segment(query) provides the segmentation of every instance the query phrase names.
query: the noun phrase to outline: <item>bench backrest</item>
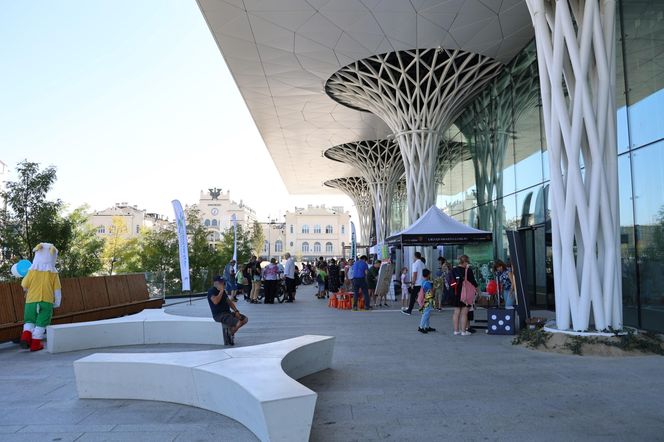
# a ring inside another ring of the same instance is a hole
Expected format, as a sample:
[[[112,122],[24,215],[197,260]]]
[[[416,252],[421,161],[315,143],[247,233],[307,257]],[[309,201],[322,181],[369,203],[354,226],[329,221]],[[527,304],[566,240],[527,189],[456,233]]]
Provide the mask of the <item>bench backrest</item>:
[[[8,324],[18,322],[18,319],[15,312],[13,297],[11,289],[10,284],[0,284],[0,324]],[[22,314],[21,317],[22,320]]]

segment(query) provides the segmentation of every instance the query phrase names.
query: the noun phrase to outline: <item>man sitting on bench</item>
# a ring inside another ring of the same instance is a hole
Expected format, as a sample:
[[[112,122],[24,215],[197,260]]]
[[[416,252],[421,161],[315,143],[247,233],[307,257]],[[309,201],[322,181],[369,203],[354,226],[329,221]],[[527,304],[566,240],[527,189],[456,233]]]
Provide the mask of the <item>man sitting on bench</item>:
[[[228,327],[232,337],[239,329],[248,322],[247,317],[239,312],[234,302],[230,299],[225,291],[225,282],[222,276],[215,276],[213,283],[214,287],[210,288],[207,295],[208,302],[211,310],[212,315],[215,321],[221,323],[223,327]]]

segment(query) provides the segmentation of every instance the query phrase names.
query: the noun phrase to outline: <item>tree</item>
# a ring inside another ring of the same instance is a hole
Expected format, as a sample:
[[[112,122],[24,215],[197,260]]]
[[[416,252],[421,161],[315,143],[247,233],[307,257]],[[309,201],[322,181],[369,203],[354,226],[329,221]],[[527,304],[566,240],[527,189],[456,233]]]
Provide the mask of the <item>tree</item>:
[[[262,227],[260,223],[256,221],[254,221],[251,231],[250,235],[251,249],[254,254],[258,256],[263,249],[265,240],[265,236]]]
[[[253,232],[247,231],[244,230],[241,225],[237,225],[237,263],[243,263],[248,262],[253,252],[253,240],[252,242]],[[223,233],[221,242],[218,246],[218,251],[220,255],[221,263],[228,263],[232,259],[234,250],[234,232],[232,227]]]
[[[104,240],[96,236],[96,228],[88,223],[87,206],[83,206],[74,210],[66,219],[71,229],[71,236],[68,248],[59,254],[60,274],[65,277],[73,277],[90,276],[100,271],[103,265],[102,260],[102,253],[104,249]]]
[[[212,279],[214,275],[221,274],[222,267],[222,263],[220,255],[217,251],[209,245],[208,237],[209,233],[205,226],[200,222],[200,213],[196,208],[187,210],[187,228],[191,288],[193,292],[206,290],[211,284]]]
[[[56,169],[52,166],[40,170],[39,163],[31,162],[25,160],[17,165],[16,170],[17,180],[6,182],[6,190],[0,192],[7,205],[0,217],[0,235],[10,255],[30,259],[34,256],[32,249],[38,242],[49,242],[55,245],[61,252],[67,249],[71,236],[71,229],[68,222],[61,215],[63,204],[60,200],[52,201],[46,200],[46,196],[56,180]]]
[[[142,230],[139,239],[139,254],[138,263],[140,267],[140,271],[147,272],[157,273],[156,282],[161,282],[161,287],[164,292],[169,293],[176,292],[180,284],[179,256],[178,249],[177,235],[174,229],[166,228],[156,228],[158,229]]]
[[[117,274],[135,271],[139,268],[138,257],[138,240],[135,238],[129,238],[128,235],[129,230],[124,219],[119,216],[112,217],[112,224],[110,228],[110,234],[106,239],[102,257],[103,264],[108,270],[108,274],[112,275],[115,270]]]

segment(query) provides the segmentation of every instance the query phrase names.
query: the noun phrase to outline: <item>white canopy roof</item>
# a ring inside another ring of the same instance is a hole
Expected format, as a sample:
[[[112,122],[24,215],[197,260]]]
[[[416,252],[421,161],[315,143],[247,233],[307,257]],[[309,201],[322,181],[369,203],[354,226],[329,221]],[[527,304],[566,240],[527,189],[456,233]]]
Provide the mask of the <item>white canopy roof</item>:
[[[491,241],[492,237],[492,233],[487,231],[479,230],[463,224],[447,215],[435,206],[432,206],[417,220],[410,226],[402,231],[388,238],[387,242],[392,245],[400,244],[407,245],[429,245],[458,244],[483,241]]]

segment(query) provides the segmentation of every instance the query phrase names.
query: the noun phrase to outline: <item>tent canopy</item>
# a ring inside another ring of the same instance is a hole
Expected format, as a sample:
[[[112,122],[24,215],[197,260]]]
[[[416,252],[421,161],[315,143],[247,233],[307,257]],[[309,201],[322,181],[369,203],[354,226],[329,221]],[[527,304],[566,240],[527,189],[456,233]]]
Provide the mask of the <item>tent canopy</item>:
[[[435,206],[431,206],[422,216],[406,229],[387,238],[386,242],[390,245],[417,246],[428,246],[462,244],[488,241],[492,240],[492,232],[479,230],[463,224],[448,216]]]

